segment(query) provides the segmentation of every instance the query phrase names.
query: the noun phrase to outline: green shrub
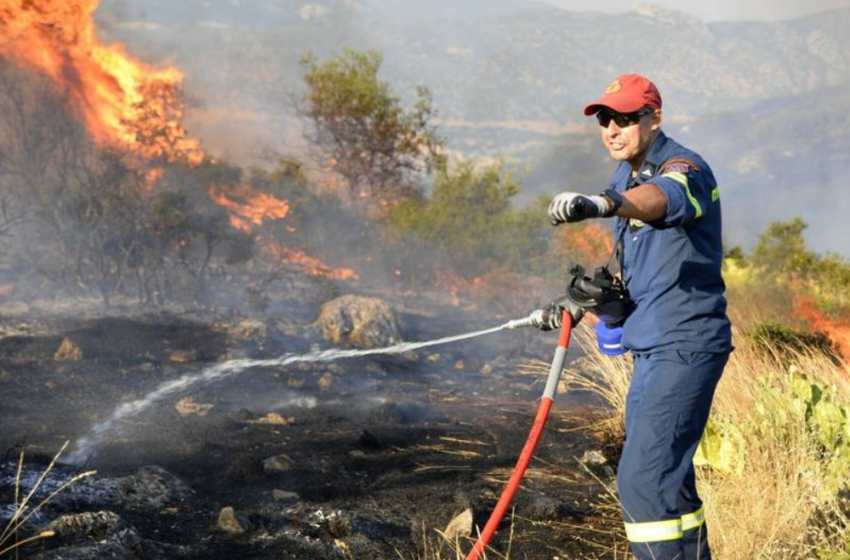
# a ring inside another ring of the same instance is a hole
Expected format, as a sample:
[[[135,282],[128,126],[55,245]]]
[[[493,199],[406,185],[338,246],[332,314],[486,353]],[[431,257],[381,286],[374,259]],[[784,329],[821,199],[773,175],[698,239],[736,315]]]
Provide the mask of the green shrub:
[[[536,207],[517,209],[512,206],[511,200],[520,190],[521,184],[514,171],[500,162],[478,169],[472,162],[464,162],[438,170],[432,194],[429,198],[413,199],[401,203],[389,212],[386,222],[391,234],[413,235],[446,252],[458,272],[465,274],[479,274],[495,263],[518,272],[532,271],[543,263],[551,233],[542,208]]]
[[[694,464],[708,466],[720,472],[741,474],[749,452],[755,452],[747,446],[760,445],[764,442],[779,442],[787,447],[792,445],[796,426],[804,426],[803,431],[819,445],[822,464],[827,476],[827,493],[832,496],[847,485],[850,472],[850,403],[844,402],[835,395],[833,389],[809,382],[805,375],[797,374],[796,367],[792,366],[789,371],[788,378],[781,384],[767,377],[759,378],[757,395],[751,416],[743,422],[733,422],[729,419],[712,417],[701,440]]]

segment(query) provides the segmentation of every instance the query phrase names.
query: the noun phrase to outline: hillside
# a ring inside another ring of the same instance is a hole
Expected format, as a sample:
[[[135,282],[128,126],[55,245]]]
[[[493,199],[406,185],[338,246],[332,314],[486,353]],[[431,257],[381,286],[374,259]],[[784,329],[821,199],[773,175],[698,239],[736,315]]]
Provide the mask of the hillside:
[[[503,155],[534,165],[525,190],[525,199],[567,183],[592,191],[611,169],[603,152],[593,146],[594,127],[580,115],[582,104],[598,95],[610,78],[622,72],[637,71],[651,75],[664,94],[667,130],[709,157],[724,187],[730,238],[748,244],[768,220],[802,211],[809,222],[828,223],[833,214],[815,215],[816,199],[801,194],[800,185],[819,175],[817,189],[829,193],[833,178],[847,168],[845,127],[823,127],[828,117],[810,109],[826,103],[836,115],[846,115],[826,91],[839,91],[850,79],[850,41],[844,32],[850,25],[850,8],[783,22],[704,22],[685,14],[645,6],[620,15],[568,11],[524,0],[418,3],[408,0],[391,2],[331,0],[285,5],[270,1],[186,0],[180,3],[130,0],[123,3],[106,2],[97,13],[104,38],[126,43],[131,52],[153,61],[173,61],[187,72],[187,90],[197,101],[190,129],[215,150],[243,161],[256,162],[265,146],[297,153],[301,127],[291,116],[291,100],[300,89],[299,55],[311,49],[321,58],[346,47],[379,49],[384,55],[383,75],[401,95],[411,95],[417,83],[431,88],[443,132],[451,149],[469,156],[491,158]],[[840,251],[835,234],[820,224],[811,228],[810,240]],[[763,216],[740,222],[734,208],[742,207],[745,216]],[[752,196],[760,201],[755,213],[747,204]]]

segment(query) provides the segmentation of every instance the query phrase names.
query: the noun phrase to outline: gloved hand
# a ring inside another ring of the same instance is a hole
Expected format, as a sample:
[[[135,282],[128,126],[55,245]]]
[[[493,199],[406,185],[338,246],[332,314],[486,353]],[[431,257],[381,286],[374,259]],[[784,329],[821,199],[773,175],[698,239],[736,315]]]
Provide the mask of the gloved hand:
[[[548,216],[552,225],[557,225],[566,222],[570,223],[577,222],[590,218],[606,217],[610,209],[610,203],[606,198],[600,195],[588,196],[573,192],[564,192],[559,194],[553,199],[548,208]]]

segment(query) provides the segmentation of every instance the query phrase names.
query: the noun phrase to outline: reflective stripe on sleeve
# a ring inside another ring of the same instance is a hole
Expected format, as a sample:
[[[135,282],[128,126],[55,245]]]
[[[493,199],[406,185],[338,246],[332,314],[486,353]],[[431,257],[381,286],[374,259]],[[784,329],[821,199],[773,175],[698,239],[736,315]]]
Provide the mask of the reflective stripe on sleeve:
[[[681,519],[675,519],[655,522],[635,523],[625,523],[625,528],[628,540],[632,542],[640,543],[665,541],[679,539],[683,537],[682,523]]]
[[[687,198],[694,207],[696,212],[695,218],[700,218],[703,213],[702,209],[698,201],[692,194],[689,188],[688,179],[686,175],[680,172],[670,172],[662,175],[662,177],[669,178],[683,185],[685,189]]]
[[[686,514],[681,517],[682,531],[687,531],[695,529],[701,526],[705,523],[705,515],[704,506],[699,508],[699,509],[692,513]]]

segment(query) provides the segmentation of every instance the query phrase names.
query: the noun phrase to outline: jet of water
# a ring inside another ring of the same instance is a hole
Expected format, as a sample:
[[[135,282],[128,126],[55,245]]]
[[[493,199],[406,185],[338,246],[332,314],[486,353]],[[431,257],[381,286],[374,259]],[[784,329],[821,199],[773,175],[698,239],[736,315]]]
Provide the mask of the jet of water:
[[[287,354],[277,358],[260,360],[248,359],[238,359],[217,364],[198,373],[190,373],[173,380],[165,382],[141,398],[120,404],[107,418],[94,425],[89,434],[78,439],[74,446],[74,449],[63,461],[70,464],[79,464],[85,461],[105,439],[117,423],[137,415],[156,402],[195,385],[208,383],[235,375],[251,368],[262,367],[278,367],[301,362],[322,362],[373,355],[398,354],[426,347],[440,345],[477,337],[512,328],[515,320],[500,326],[479,331],[422,342],[409,342],[383,348],[363,350],[349,350],[331,349],[299,355]]]

